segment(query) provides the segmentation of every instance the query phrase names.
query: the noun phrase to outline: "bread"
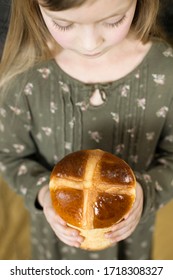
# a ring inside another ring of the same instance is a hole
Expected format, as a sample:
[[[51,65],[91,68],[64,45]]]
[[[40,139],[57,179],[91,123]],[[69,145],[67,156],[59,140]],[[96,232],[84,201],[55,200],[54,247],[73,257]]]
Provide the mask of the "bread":
[[[66,156],[59,162],[55,166],[51,174],[49,187],[54,210],[66,221],[68,225],[79,230],[81,235],[85,237],[85,241],[81,244],[81,248],[88,250],[102,250],[112,245],[109,239],[105,238],[104,234],[110,231],[111,226],[116,223],[120,222],[123,218],[130,210],[133,205],[135,198],[135,188],[136,182],[133,172],[126,162],[112,154],[99,150],[82,150],[70,154]]]

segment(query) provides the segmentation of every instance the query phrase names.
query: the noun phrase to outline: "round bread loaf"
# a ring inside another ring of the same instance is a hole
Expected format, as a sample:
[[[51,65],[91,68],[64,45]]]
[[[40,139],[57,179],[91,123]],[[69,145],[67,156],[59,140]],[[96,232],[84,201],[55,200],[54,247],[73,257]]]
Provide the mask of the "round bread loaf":
[[[79,230],[81,234],[85,239],[81,245],[81,248],[88,250],[102,250],[112,245],[109,239],[105,238],[104,233],[109,232],[112,225],[121,221],[125,215],[129,212],[135,200],[135,193],[136,181],[132,170],[126,162],[112,154],[101,150],[82,150],[70,154],[64,157],[61,161],[57,163],[52,172],[49,185],[53,206],[56,212],[66,221],[68,225]]]

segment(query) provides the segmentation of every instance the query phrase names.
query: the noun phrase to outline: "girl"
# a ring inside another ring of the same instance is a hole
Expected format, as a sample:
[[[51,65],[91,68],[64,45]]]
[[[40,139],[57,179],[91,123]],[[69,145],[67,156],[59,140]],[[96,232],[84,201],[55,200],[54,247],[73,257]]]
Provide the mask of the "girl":
[[[2,104],[1,111],[0,167],[2,175],[15,190],[24,196],[27,206],[31,213],[32,229],[33,259],[151,259],[152,234],[157,209],[173,197],[173,109],[172,96],[173,50],[160,37],[156,22],[159,5],[159,0],[58,0],[28,0],[24,1],[16,0],[12,2],[11,21],[1,65],[1,80]],[[52,209],[48,186],[50,173],[55,163],[71,152],[83,149],[95,149],[98,148],[108,151],[124,159],[134,171],[137,179],[137,194],[135,203],[131,212],[124,221],[114,226],[106,237],[111,239],[113,247],[97,252],[87,252],[78,248],[83,239],[76,230],[70,229],[66,224]]]

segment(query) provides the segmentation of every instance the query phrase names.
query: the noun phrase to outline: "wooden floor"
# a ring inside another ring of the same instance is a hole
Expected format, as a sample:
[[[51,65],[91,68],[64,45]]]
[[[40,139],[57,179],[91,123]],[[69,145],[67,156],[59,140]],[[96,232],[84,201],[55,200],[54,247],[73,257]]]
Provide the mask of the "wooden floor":
[[[0,178],[0,260],[23,260],[31,258],[30,249],[29,222],[29,217],[28,213],[24,207],[22,198],[18,196],[4,184]],[[168,205],[161,209],[158,214],[156,226],[156,230],[154,236],[154,242],[153,259],[159,260],[173,260],[173,220],[172,216],[173,210],[173,200]]]

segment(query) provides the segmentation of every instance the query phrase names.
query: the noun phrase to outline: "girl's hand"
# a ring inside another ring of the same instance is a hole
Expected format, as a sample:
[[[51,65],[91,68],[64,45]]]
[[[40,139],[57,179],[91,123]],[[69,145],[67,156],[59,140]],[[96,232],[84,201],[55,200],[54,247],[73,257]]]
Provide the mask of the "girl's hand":
[[[48,222],[58,238],[63,242],[68,245],[76,247],[80,247],[82,240],[83,242],[83,237],[79,235],[79,231],[68,226],[66,222],[54,211],[51,200],[50,193],[48,186],[44,186],[40,191],[38,195],[38,200],[42,207],[43,207],[43,211]]]
[[[137,183],[136,190],[136,199],[134,204],[131,210],[127,216],[125,216],[124,220],[117,224],[113,226],[110,232],[106,234],[106,237],[111,239],[112,243],[116,243],[125,239],[131,235],[135,229],[138,224],[140,220],[143,208],[143,193],[142,188],[139,183]]]

